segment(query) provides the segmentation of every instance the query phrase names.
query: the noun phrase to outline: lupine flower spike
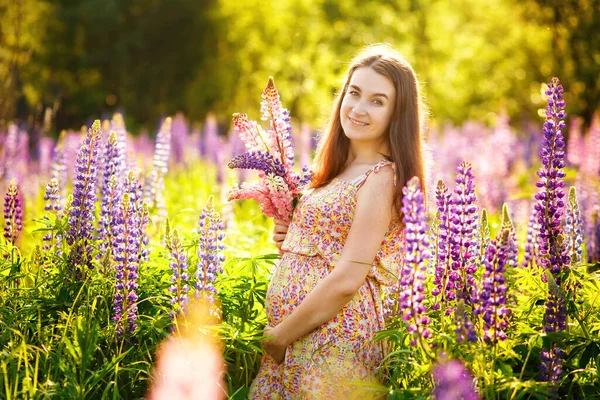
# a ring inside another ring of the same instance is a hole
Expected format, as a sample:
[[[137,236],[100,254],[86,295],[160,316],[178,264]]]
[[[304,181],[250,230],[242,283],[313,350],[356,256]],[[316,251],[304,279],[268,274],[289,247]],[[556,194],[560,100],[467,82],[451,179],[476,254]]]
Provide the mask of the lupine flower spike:
[[[76,160],[75,171],[73,197],[69,210],[68,224],[70,229],[66,233],[67,243],[71,246],[70,263],[75,268],[73,272],[76,278],[81,278],[85,268],[92,268],[92,246],[94,227],[95,213],[98,154],[101,136],[100,121],[96,120],[86,134],[83,144],[80,149]]]
[[[223,267],[224,257],[222,253],[224,246],[222,242],[224,238],[224,226],[219,213],[214,211],[213,198],[214,197],[210,196],[200,216],[198,226],[199,241],[198,252],[198,260],[195,287],[199,294],[205,294],[209,298],[213,298],[213,294],[218,292],[214,285],[217,275],[223,272]]]
[[[153,161],[153,169],[150,175],[145,197],[150,209],[158,212],[159,216],[166,217],[166,208],[164,197],[164,177],[168,171],[168,165],[170,153],[171,137],[171,118],[167,117],[161,126],[156,138],[155,149]]]
[[[188,293],[190,289],[190,276],[188,272],[188,259],[180,237],[176,228],[166,234],[166,244],[170,254],[172,275],[170,280],[172,284],[169,288],[171,295],[171,303],[173,310],[169,314],[173,320],[179,313],[184,311],[189,302]]]
[[[269,122],[269,128],[265,131],[256,121],[249,121],[246,114],[234,114],[233,119],[235,128],[244,142],[248,151],[232,159],[228,164],[230,168],[254,169],[259,171],[257,182],[245,182],[240,186],[235,185],[228,196],[228,200],[254,199],[260,204],[262,212],[267,216],[287,220],[291,219],[292,212],[304,186],[310,181],[311,174],[305,166],[302,176],[294,171],[294,156],[289,111],[282,107],[279,94],[274,84],[273,79],[269,78],[267,86],[263,92],[261,106],[261,119]]]
[[[461,361],[457,360],[453,360],[447,361],[443,360],[436,363],[432,373],[434,381],[434,386],[433,399],[438,400],[455,400],[459,399],[466,400],[478,400],[480,397],[475,389],[474,380],[470,372],[465,367]]]
[[[443,305],[445,315],[450,315],[452,310],[447,303],[455,299],[454,282],[459,279],[456,271],[453,271],[451,267],[449,233],[450,235],[450,217],[449,210],[451,195],[443,181],[439,180],[437,184],[436,195],[436,201],[437,209],[436,218],[438,222],[438,233],[436,237],[437,242],[436,251],[434,287],[432,291],[432,296],[440,296],[440,300],[433,303],[432,309],[438,309]],[[451,273],[453,276],[452,280],[450,277]]]
[[[583,249],[584,245],[583,228],[583,219],[578,205],[575,187],[570,187],[569,194],[569,201],[567,207],[564,232],[567,242],[567,249],[569,253],[571,261],[571,265],[577,265],[583,261]]]
[[[563,89],[557,77],[553,78],[546,91],[548,102],[543,130],[544,136],[540,153],[543,167],[537,173],[540,178],[537,184],[539,191],[535,196],[538,201],[535,207],[540,225],[539,237],[540,241],[540,265],[546,272],[542,277],[548,281],[548,297],[546,305],[545,322],[544,331],[549,332],[557,332],[566,329],[566,306],[564,297],[562,293],[562,270],[569,266],[569,257],[562,233],[561,224],[561,217],[563,213],[564,204],[563,197],[565,157],[564,149],[565,145],[561,131],[565,126],[564,119],[566,115],[564,111]],[[541,378],[546,381],[555,382],[560,379],[563,352],[554,342],[549,349],[543,348],[542,353]]]
[[[114,315],[113,320],[116,324],[116,332],[118,336],[128,335],[133,333],[137,327],[137,303],[138,297],[136,293],[138,286],[138,269],[139,263],[137,243],[141,234],[136,214],[131,202],[129,194],[125,193],[115,216],[114,237],[114,254],[113,258],[116,271],[116,278],[114,302]]]
[[[478,209],[475,194],[475,186],[471,166],[468,162],[462,162],[457,169],[456,186],[451,202],[450,211],[450,235],[452,270],[455,274],[449,275],[454,282],[456,297],[465,299],[465,304],[470,305],[475,294],[476,284],[474,275],[477,270],[477,251],[479,247],[477,237],[478,223],[476,214]]]
[[[412,345],[423,344],[422,339],[431,338],[431,332],[428,326],[430,322],[429,318],[425,315],[426,309],[423,303],[426,298],[425,294],[426,264],[429,259],[429,253],[427,239],[426,211],[424,204],[424,197],[417,177],[413,177],[403,189],[403,204],[402,211],[405,228],[405,240],[404,261],[400,279],[401,291],[398,298],[399,308],[402,313],[402,319],[408,323],[408,330],[413,336]]]
[[[62,217],[62,204],[60,191],[58,181],[54,178],[52,178],[46,187],[46,192],[44,198],[46,202],[44,209],[52,214],[57,219]],[[60,235],[52,231],[43,236],[43,241],[46,242],[41,249],[47,251],[53,247],[57,247],[57,253],[60,253],[61,241]],[[48,217],[44,215],[44,219],[48,221]]]
[[[22,200],[17,186],[14,179],[10,181],[4,200],[4,219],[5,223],[4,230],[4,236],[7,242],[15,246],[22,230],[22,222],[23,218],[22,205]]]

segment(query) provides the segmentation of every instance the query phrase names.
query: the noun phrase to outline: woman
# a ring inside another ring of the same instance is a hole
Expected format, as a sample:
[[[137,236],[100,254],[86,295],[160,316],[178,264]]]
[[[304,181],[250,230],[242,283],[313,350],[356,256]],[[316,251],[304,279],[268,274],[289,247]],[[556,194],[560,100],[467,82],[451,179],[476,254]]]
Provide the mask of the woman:
[[[310,187],[299,202],[288,229],[286,221],[276,220],[274,240],[284,253],[273,275],[266,299],[266,308],[269,324],[263,346],[265,352],[259,373],[250,390],[250,399],[265,399],[348,398],[357,388],[352,382],[378,382],[378,370],[386,351],[384,343],[374,341],[375,332],[384,329],[381,295],[383,286],[394,284],[400,267],[402,242],[401,204],[402,188],[411,177],[418,176],[423,183],[424,174],[421,127],[423,114],[418,81],[412,68],[402,56],[386,46],[378,45],[365,48],[351,62],[343,88],[336,99],[330,120],[317,149],[315,170]]]

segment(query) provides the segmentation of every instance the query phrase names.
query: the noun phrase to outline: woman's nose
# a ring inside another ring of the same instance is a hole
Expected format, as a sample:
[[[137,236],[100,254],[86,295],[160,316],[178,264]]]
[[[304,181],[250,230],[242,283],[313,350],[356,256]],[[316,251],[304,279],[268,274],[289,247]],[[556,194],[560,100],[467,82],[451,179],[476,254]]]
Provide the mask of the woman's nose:
[[[365,108],[363,105],[362,101],[360,101],[356,103],[352,109],[353,113],[357,114],[358,115],[362,115],[366,113]]]

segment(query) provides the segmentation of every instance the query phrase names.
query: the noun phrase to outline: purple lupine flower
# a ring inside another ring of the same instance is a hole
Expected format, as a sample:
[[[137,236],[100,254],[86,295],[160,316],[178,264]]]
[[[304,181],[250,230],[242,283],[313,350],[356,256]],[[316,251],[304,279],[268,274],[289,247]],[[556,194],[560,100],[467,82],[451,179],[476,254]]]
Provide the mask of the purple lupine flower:
[[[4,200],[4,219],[5,223],[4,230],[4,236],[7,242],[15,246],[22,230],[23,213],[21,196],[17,185],[14,179],[12,179],[9,184]]]
[[[398,297],[399,309],[403,312],[402,319],[409,324],[407,330],[413,334],[413,346],[422,338],[426,339],[431,337],[431,332],[427,327],[430,323],[429,318],[425,315],[426,307],[422,304],[425,299],[426,264],[429,259],[427,236],[426,212],[424,204],[424,197],[417,177],[413,177],[407,182],[407,186],[403,188],[403,205],[402,209],[405,237],[404,262],[400,277],[401,291]]]
[[[149,179],[149,184],[146,188],[147,192],[145,195],[146,201],[151,209],[157,210],[160,216],[165,216],[166,214],[164,195],[164,177],[168,171],[168,165],[170,152],[171,138],[171,118],[167,117],[161,126],[156,138],[154,155],[153,160],[153,169]]]
[[[506,249],[507,267],[511,268],[515,268],[518,264],[518,245],[515,228],[508,211],[508,207],[505,202],[502,207],[502,222],[501,227],[502,231],[507,230],[508,232],[506,240],[502,242],[502,246]]]
[[[190,300],[188,294],[190,287],[190,276],[188,272],[188,259],[180,237],[177,230],[175,229],[167,233],[166,238],[166,245],[170,253],[170,265],[172,273],[170,280],[172,284],[168,289],[172,296],[170,303],[173,307],[173,311],[168,314],[173,319],[180,313],[184,311]]]
[[[63,197],[65,196],[67,183],[67,169],[65,151],[65,143],[66,131],[63,130],[54,148],[53,159],[51,169],[51,178],[56,179],[59,187],[61,189]]]
[[[279,159],[274,158],[271,153],[259,151],[251,151],[235,157],[228,163],[229,168],[238,168],[258,170],[266,174],[270,174],[284,178],[285,178],[286,174],[285,168],[281,163]]]
[[[212,162],[213,164],[217,165],[218,161],[218,155],[220,152],[223,145],[223,142],[220,137],[218,131],[218,127],[216,117],[212,114],[208,114],[206,120],[204,128],[200,151],[201,155]]]
[[[54,140],[48,137],[43,136],[39,140],[37,145],[38,157],[38,167],[40,172],[45,175],[51,170],[52,158],[55,145]]]
[[[433,398],[437,400],[476,400],[480,399],[475,387],[473,378],[471,374],[465,367],[461,361],[457,360],[453,360],[447,361],[443,360],[436,363],[432,372],[434,384]]]
[[[583,261],[583,249],[584,245],[583,228],[583,221],[577,200],[576,191],[576,187],[570,187],[569,194],[569,201],[567,207],[565,222],[564,233],[567,240],[567,247],[570,257],[572,265],[577,265]]]
[[[600,172],[600,118],[597,112],[593,117],[589,130],[585,140],[585,151],[583,154],[583,159],[581,163],[581,170],[583,174],[589,177],[597,177]]]
[[[537,212],[534,207],[530,215],[527,228],[527,236],[523,261],[521,266],[524,268],[527,268],[537,264],[537,260],[539,256],[540,239],[539,234],[540,225],[538,221]]]
[[[8,130],[3,146],[4,153],[3,155],[4,161],[2,166],[3,174],[0,178],[3,178],[3,180],[14,179],[16,178],[15,173],[15,166],[17,163],[18,141],[19,132],[17,125],[13,124],[9,124]]]
[[[488,247],[484,261],[485,269],[481,289],[479,293],[480,304],[474,312],[474,314],[481,314],[484,322],[484,340],[494,343],[499,341],[503,341],[507,338],[505,331],[508,325],[507,317],[510,313],[506,306],[507,302],[506,267],[508,263],[508,255],[512,246],[510,231],[509,229],[503,229],[499,234],[497,238],[491,241]]]
[[[186,149],[188,144],[189,129],[183,113],[178,113],[173,120],[172,124],[171,147],[172,160],[178,164],[185,164]]]
[[[567,160],[569,164],[576,167],[580,165],[585,153],[585,145],[582,134],[582,130],[583,118],[577,117],[571,120],[566,151]]]
[[[592,263],[600,261],[600,206],[595,205],[591,214],[590,223],[588,228],[587,261],[588,263]]]
[[[115,210],[119,205],[123,190],[123,186],[120,179],[124,171],[124,161],[118,141],[117,132],[111,131],[105,146],[104,155],[105,159],[104,164],[101,203],[101,207],[98,230],[98,239],[103,240],[100,244],[100,256],[108,251],[112,251],[111,244],[114,233],[112,229],[114,222]]]
[[[125,124],[123,116],[121,113],[115,113],[112,118],[110,124],[110,130],[115,132],[117,137],[118,149],[118,154],[121,159],[122,160],[118,163],[123,166],[128,166],[129,157],[127,157],[127,133]],[[130,160],[134,162],[136,160]]]
[[[52,178],[46,187],[46,192],[44,198],[46,202],[44,209],[49,212],[57,218],[62,218],[62,203],[59,185],[57,179]],[[61,248],[61,235],[52,231],[43,237],[43,241],[47,243],[43,245],[42,249],[47,251],[53,247]],[[48,216],[44,216],[44,219],[48,220]],[[58,253],[60,250],[56,249]]]
[[[222,264],[225,260],[222,252],[224,249],[222,242],[224,238],[224,227],[219,213],[214,211],[213,198],[214,197],[210,196],[199,218],[198,229],[199,237],[198,256],[198,260],[196,276],[197,280],[194,286],[199,293],[207,292],[210,297],[212,293],[217,293],[214,283],[218,274],[223,272]]]
[[[561,131],[565,126],[563,119],[566,115],[564,111],[565,105],[562,86],[557,78],[553,78],[546,91],[548,98],[548,105],[546,109],[546,119],[544,123],[544,137],[540,154],[543,166],[537,173],[540,179],[536,185],[540,191],[534,196],[538,201],[535,208],[540,226],[539,236],[540,240],[540,263],[543,269],[550,270],[558,285],[561,285],[561,271],[570,261],[565,246],[560,237],[562,233],[560,218],[563,214],[564,203],[563,198],[565,156],[564,149],[565,145]]]
[[[546,305],[546,310],[544,332],[559,332],[566,329],[566,311],[565,302],[560,289],[550,272],[546,271],[549,293]],[[552,343],[549,349],[543,348],[540,355],[541,360],[540,369],[540,380],[554,383],[559,381],[562,369],[565,354],[557,343]]]
[[[435,265],[434,289],[432,291],[433,296],[441,296],[440,300],[433,304],[432,309],[439,309],[443,302],[445,307],[447,302],[455,299],[454,282],[458,280],[459,276],[457,272],[452,270],[450,266],[450,243],[449,239],[450,227],[450,219],[449,208],[451,195],[443,181],[439,179],[436,189],[436,202],[437,208],[436,219],[438,223],[438,231],[436,236]],[[444,312],[447,316],[452,312],[452,308],[446,308]],[[453,279],[450,279],[450,275],[453,275]]]
[[[94,227],[96,195],[97,170],[99,145],[101,133],[100,128],[100,121],[96,120],[88,131],[78,154],[75,167],[74,188],[73,197],[69,211],[68,223],[70,228],[66,235],[67,243],[71,246],[70,261],[76,277],[80,279],[83,265],[92,268],[92,259],[91,255]]]
[[[116,280],[113,306],[114,312],[113,320],[116,324],[116,332],[118,336],[133,333],[137,327],[137,303],[138,297],[136,293],[138,286],[138,257],[137,244],[141,233],[135,210],[131,202],[129,194],[125,192],[114,219],[114,249],[113,259],[116,271]]]
[[[469,342],[476,342],[477,338],[474,326],[466,312],[463,298],[458,300],[460,301],[457,302],[454,314],[454,319],[456,327],[455,332],[457,336],[457,340],[460,344],[466,340]]]
[[[478,223],[476,214],[478,208],[475,193],[475,185],[470,163],[464,161],[457,167],[456,186],[450,204],[450,234],[449,239],[451,246],[451,263],[452,271],[457,273],[459,277],[454,283],[456,296],[465,300],[466,304],[470,304],[475,288],[475,274],[477,270],[477,255],[478,251],[477,228]]]

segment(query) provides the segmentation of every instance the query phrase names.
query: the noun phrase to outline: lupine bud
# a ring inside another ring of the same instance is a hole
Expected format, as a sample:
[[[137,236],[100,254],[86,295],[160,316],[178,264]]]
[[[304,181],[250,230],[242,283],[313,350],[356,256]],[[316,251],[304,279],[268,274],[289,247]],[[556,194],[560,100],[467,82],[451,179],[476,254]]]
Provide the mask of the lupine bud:
[[[189,302],[188,293],[190,289],[190,276],[188,272],[188,260],[182,243],[177,230],[176,229],[166,234],[166,244],[170,254],[172,275],[170,279],[172,284],[168,289],[172,296],[170,302],[173,307],[173,311],[168,314],[174,319],[179,313],[184,311]]]
[[[62,217],[62,203],[58,181],[54,178],[52,178],[46,187],[46,192],[44,198],[46,202],[44,209],[49,212],[57,218]],[[56,234],[52,231],[47,234],[43,237],[43,241],[47,243],[42,246],[42,250],[48,250],[54,246],[57,247],[57,253],[60,253],[61,241],[61,234]],[[48,220],[47,216],[43,217]]]
[[[4,200],[4,219],[5,223],[4,230],[4,236],[7,242],[15,246],[22,230],[23,213],[22,206],[22,201],[20,193],[14,179],[10,181]]]
[[[451,195],[443,181],[439,180],[437,184],[436,193],[436,201],[437,209],[436,218],[438,222],[438,232],[436,236],[437,244],[435,253],[436,259],[434,283],[435,287],[432,291],[432,296],[440,296],[440,302],[436,301],[431,308],[439,310],[441,301],[446,306],[447,301],[455,299],[454,282],[458,277],[456,273],[451,267],[449,233],[450,235],[450,217],[449,208]],[[446,316],[453,311],[449,308],[445,308]],[[454,274],[454,280],[450,279],[450,274]]]

